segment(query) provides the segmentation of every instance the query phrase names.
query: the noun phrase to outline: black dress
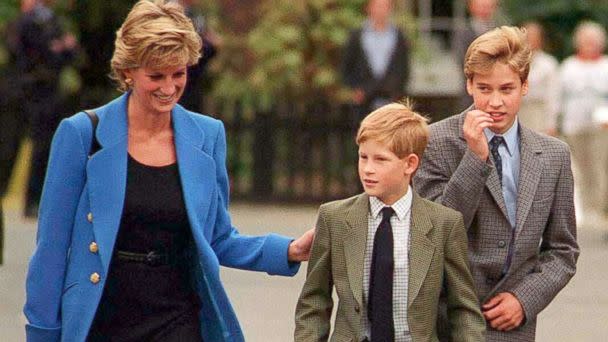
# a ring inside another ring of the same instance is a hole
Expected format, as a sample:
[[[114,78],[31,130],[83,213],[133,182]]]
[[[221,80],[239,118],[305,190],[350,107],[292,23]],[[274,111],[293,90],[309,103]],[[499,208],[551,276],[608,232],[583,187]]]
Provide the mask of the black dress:
[[[108,277],[87,341],[202,341],[199,317],[200,301],[194,289],[186,252],[192,244],[192,236],[183,198],[177,164],[160,167],[149,166],[139,163],[129,155],[125,200],[121,222]],[[120,255],[119,251],[141,256],[153,251],[158,255],[172,256],[159,263],[129,260]]]

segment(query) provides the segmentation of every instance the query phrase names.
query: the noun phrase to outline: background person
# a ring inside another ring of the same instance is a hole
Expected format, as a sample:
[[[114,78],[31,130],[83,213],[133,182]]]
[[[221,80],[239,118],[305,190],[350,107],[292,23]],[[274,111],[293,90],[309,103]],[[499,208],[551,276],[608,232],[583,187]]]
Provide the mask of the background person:
[[[341,73],[344,84],[353,90],[352,101],[354,105],[356,125],[366,115],[373,110],[381,106],[400,99],[406,94],[406,87],[410,74],[410,49],[404,33],[391,22],[391,15],[394,8],[393,0],[371,0],[366,3],[367,18],[362,27],[351,32],[350,37],[345,47],[341,63]]]
[[[606,31],[602,26],[594,22],[587,21],[578,25],[574,33],[574,42],[576,54],[565,59],[560,68],[561,102],[562,120],[560,125],[564,138],[571,148],[576,172],[577,198],[582,210],[581,217],[584,224],[604,225],[606,220],[602,213],[608,203],[608,183],[606,138],[608,130],[602,128],[601,124],[594,121],[593,114],[598,109],[608,107],[608,56],[604,55],[606,44]]]
[[[37,0],[33,2],[25,0],[22,5],[24,11],[17,24],[17,36],[16,65],[21,77],[17,80],[20,84],[24,110],[30,118],[30,134],[33,145],[31,164],[24,210],[24,217],[36,217],[47,165],[51,142],[53,134],[61,118],[59,111],[60,100],[59,85],[60,70],[75,57],[77,42],[72,34],[64,32],[52,9],[54,0]]]
[[[557,129],[555,126],[559,109],[560,93],[559,83],[558,62],[556,58],[543,51],[544,39],[544,34],[543,27],[537,22],[529,22],[524,24],[529,45],[532,51],[532,59],[528,78],[529,88],[528,94],[522,99],[522,103],[518,114],[518,118],[523,125],[536,131],[546,133],[553,136],[557,136]]]

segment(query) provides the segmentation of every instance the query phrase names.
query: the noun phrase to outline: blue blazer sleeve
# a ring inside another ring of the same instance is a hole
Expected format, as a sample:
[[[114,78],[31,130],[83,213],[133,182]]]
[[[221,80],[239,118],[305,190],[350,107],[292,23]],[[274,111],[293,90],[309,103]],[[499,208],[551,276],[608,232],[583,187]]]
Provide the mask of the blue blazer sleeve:
[[[35,251],[30,261],[26,282],[26,301],[24,309],[24,313],[29,322],[26,327],[27,341],[59,341],[61,334],[61,300],[66,270],[66,266],[75,214],[85,181],[86,150],[81,136],[73,123],[66,119],[62,121],[55,134],[52,144],[46,178],[42,194]]]
[[[254,237],[241,235],[231,223],[228,211],[229,197],[229,186],[226,165],[226,139],[223,124],[219,122],[217,137],[214,146],[213,156],[216,166],[216,172],[218,201],[216,222],[211,245],[217,256],[221,265],[248,270],[264,271],[272,275],[286,275],[291,276],[297,273],[300,263],[290,263],[287,256],[288,247],[292,239],[275,234]]]

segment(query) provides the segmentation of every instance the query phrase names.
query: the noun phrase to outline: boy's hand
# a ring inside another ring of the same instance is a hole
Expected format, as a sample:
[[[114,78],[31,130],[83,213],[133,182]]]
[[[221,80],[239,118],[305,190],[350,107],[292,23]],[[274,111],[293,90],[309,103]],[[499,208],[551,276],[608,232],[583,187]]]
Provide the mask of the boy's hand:
[[[483,161],[488,160],[489,152],[488,142],[483,130],[492,125],[494,121],[490,115],[480,110],[473,110],[466,113],[463,128],[464,137],[467,143],[468,148]]]
[[[518,299],[513,294],[506,292],[502,292],[492,298],[484,304],[482,306],[483,314],[485,318],[490,324],[492,328],[501,331],[508,331],[517,328],[522,324],[525,316],[522,306]]]
[[[310,256],[310,252],[315,233],[315,229],[313,228],[304,233],[301,237],[291,242],[288,249],[288,260],[291,262],[296,262],[307,261]]]

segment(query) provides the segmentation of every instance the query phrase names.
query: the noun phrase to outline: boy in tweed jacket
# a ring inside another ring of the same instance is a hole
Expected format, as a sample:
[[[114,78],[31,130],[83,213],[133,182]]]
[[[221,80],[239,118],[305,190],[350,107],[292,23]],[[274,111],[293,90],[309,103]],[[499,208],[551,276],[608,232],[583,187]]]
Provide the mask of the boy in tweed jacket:
[[[443,287],[446,291],[451,335],[454,341],[483,341],[485,328],[467,261],[466,235],[461,215],[453,210],[419,197],[410,186],[411,177],[416,171],[428,140],[428,130],[426,119],[412,111],[408,106],[394,103],[379,108],[364,119],[357,135],[359,150],[359,174],[365,193],[346,199],[324,204],[320,208],[306,281],[297,304],[295,342],[329,341],[417,341],[437,341],[438,300]],[[333,332],[330,339],[330,323],[333,304],[332,293],[335,288],[338,298],[338,305]],[[390,244],[383,244],[388,237]],[[379,282],[381,275],[387,277]]]

